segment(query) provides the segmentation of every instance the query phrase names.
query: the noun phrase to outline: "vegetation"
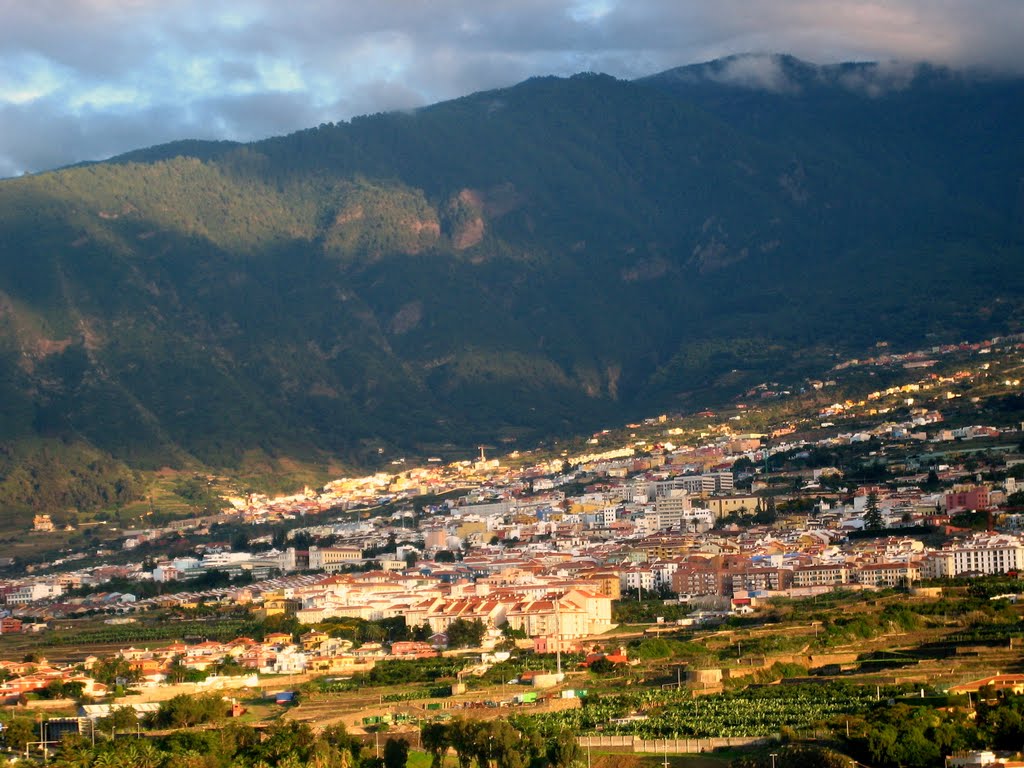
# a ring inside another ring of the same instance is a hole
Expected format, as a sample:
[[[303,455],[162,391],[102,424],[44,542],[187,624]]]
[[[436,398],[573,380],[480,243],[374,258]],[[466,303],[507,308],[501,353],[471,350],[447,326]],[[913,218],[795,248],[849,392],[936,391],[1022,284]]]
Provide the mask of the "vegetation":
[[[357,690],[363,687],[388,687],[400,685],[423,683],[432,683],[440,679],[455,678],[458,672],[468,664],[467,659],[460,657],[438,657],[429,659],[387,660],[379,662],[368,672],[355,674],[349,680],[337,681],[321,678],[310,684],[313,689],[323,691],[334,691]]]
[[[91,514],[102,510],[115,509],[141,498],[144,487],[138,474],[108,455],[81,445],[68,446],[43,442],[39,444],[0,444],[0,505],[25,526],[30,525],[32,514],[49,513],[57,527],[76,526]]]
[[[878,505],[878,493],[873,491],[868,494],[864,517],[864,525],[866,530],[877,531],[885,527],[883,518]]]
[[[771,751],[739,757],[730,762],[730,768],[773,768],[794,765],[803,768],[849,768],[849,758],[831,749],[816,746],[798,745],[772,746]]]
[[[459,618],[451,622],[446,631],[449,646],[454,648],[479,647],[486,632],[486,626],[480,619],[468,620]]]
[[[746,736],[776,736],[783,727],[795,731],[806,730],[837,715],[865,712],[875,693],[859,687],[832,684],[828,686],[810,686],[806,685],[754,687],[739,691],[693,698],[689,691],[647,690],[631,693],[585,698],[583,708],[538,716],[543,721],[587,733],[599,731],[605,734],[632,734],[646,739],[663,738]],[[639,720],[627,719],[638,713],[642,714]]]
[[[86,644],[137,644],[149,641],[170,640],[186,638],[201,638],[213,640],[227,641],[239,636],[262,637],[264,631],[274,631],[266,628],[264,623],[223,620],[215,622],[179,622],[157,621],[127,625],[106,626],[92,630],[78,631],[71,634],[59,631],[51,633],[41,642],[45,646],[66,646],[73,643]]]
[[[487,768],[492,765],[498,768],[568,768],[582,756],[573,733],[567,730],[546,728],[530,718],[518,718],[513,722],[502,720],[493,721],[469,720],[457,717],[447,723],[436,723],[425,726],[422,731],[423,746],[432,755],[434,768],[441,766],[441,758],[450,747],[456,752],[460,768],[470,768],[474,763],[480,768]]]
[[[53,764],[62,768],[168,768],[173,765],[191,768],[261,768],[272,765],[287,768],[349,768],[354,766],[378,768],[381,764],[340,726],[332,726],[317,735],[305,724],[291,721],[273,723],[261,736],[250,725],[226,724],[214,730],[177,730],[153,739],[139,740],[98,740],[95,746],[77,736],[64,739]],[[218,696],[209,698],[209,712],[175,710],[176,723],[205,717],[206,722],[222,719],[215,714],[226,703]]]
[[[157,728],[187,728],[206,723],[216,723],[226,718],[229,705],[220,692],[196,695],[181,694],[161,703],[150,724]]]
[[[497,438],[524,441],[585,428],[627,412],[719,402],[771,376],[827,369],[838,352],[858,353],[883,337],[894,344],[981,336],[1024,328],[1014,169],[1024,161],[1013,127],[1022,121],[1019,80],[957,78],[930,69],[899,91],[872,100],[846,86],[844,76],[785,61],[787,76],[802,85],[792,95],[736,88],[693,73],[629,83],[602,76],[543,78],[406,114],[373,115],[248,145],[180,142],[101,163],[0,182],[0,396],[0,440],[16,463],[0,460],[0,501],[23,521],[33,511],[86,515],[143,500],[135,470],[222,468],[258,487],[289,467],[305,481],[343,463],[367,466],[399,456],[450,452]],[[177,488],[184,508],[210,509],[211,499],[187,481]],[[833,308],[840,293],[847,308],[840,323]]]
[[[201,705],[194,705],[187,711],[177,704],[166,708],[174,717],[159,724],[176,730],[150,739],[121,741],[101,736],[94,745],[76,735],[63,740],[53,764],[61,768],[169,768],[176,765],[191,768],[263,768],[274,765],[289,768],[399,768],[408,764],[409,740],[396,736],[383,741],[383,755],[379,758],[338,724],[315,734],[308,724],[295,721],[276,721],[260,733],[246,725],[227,723],[213,730],[181,729],[182,725],[193,721],[214,722],[223,718],[218,713],[226,703],[218,696],[211,696]],[[543,731],[524,721],[513,725],[506,721],[486,722],[457,718],[449,722],[424,725],[421,742],[437,766],[449,746],[457,752],[459,766],[485,768],[565,768],[578,762],[580,755],[573,733]],[[17,750],[36,737],[31,718],[17,718],[4,729],[7,744]]]

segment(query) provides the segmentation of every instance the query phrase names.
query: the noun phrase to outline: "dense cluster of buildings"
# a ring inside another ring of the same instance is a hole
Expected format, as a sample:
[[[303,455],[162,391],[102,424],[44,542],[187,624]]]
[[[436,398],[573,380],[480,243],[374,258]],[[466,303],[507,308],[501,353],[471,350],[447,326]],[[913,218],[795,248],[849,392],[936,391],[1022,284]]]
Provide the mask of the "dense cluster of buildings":
[[[289,608],[308,624],[336,615],[370,619],[404,615],[439,632],[452,617],[479,618],[494,629],[507,623],[530,634],[547,635],[554,610],[563,611],[565,626],[574,626],[581,610],[593,619],[578,635],[597,634],[610,624],[610,608],[580,595],[592,593],[609,602],[622,592],[639,595],[664,592],[724,598],[771,593],[794,594],[851,585],[873,587],[911,584],[924,578],[1016,572],[1024,561],[1020,539],[1012,532],[964,535],[940,550],[929,550],[917,540],[898,536],[904,526],[949,526],[951,514],[966,510],[990,510],[1018,489],[1012,476],[1000,487],[979,484],[924,491],[925,473],[908,474],[897,487],[862,486],[851,496],[824,490],[822,481],[842,474],[834,468],[794,471],[792,479],[804,491],[818,491],[811,514],[777,515],[762,496],[737,492],[732,465],[759,443],[751,436],[726,434],[698,447],[650,446],[644,455],[620,449],[579,457],[574,469],[542,466],[503,472],[491,462],[478,462],[476,483],[457,499],[417,512],[401,506],[390,516],[293,528],[281,550],[233,551],[227,543],[204,543],[194,554],[135,564],[35,574],[0,582],[0,598],[11,615],[32,620],[96,613],[125,613],[189,602],[189,591],[141,600],[131,593],[98,591],[110,579],[184,583],[211,570],[250,575],[258,585],[282,574],[307,573],[311,582],[287,599]],[[891,538],[860,540],[872,503]],[[963,467],[939,465],[935,481],[963,477]],[[240,599],[231,589],[209,591],[201,600]],[[63,598],[65,591],[94,585],[97,591],[84,597]],[[382,582],[368,582],[353,569],[386,575]],[[779,443],[776,451],[791,451],[797,446]],[[315,574],[338,574],[335,581],[325,580]],[[572,605],[558,602],[573,593]]]
[[[33,622],[92,613],[124,613],[222,600],[249,604],[264,612],[288,611],[310,624],[332,617],[383,618],[401,616],[438,634],[455,618],[478,619],[494,632],[506,625],[540,641],[565,641],[599,633],[611,625],[610,602],[618,597],[670,592],[725,601],[774,594],[802,594],[839,587],[869,588],[911,584],[921,579],[1017,572],[1024,561],[1021,540],[1014,531],[1020,516],[999,509],[1019,489],[1011,471],[1000,484],[981,483],[981,474],[953,460],[915,458],[912,448],[886,464],[887,485],[847,483],[838,467],[798,464],[810,452],[870,446],[910,445],[997,436],[1008,430],[982,425],[945,428],[940,403],[956,399],[962,382],[988,376],[988,362],[943,376],[926,369],[950,350],[935,349],[921,355],[888,356],[836,366],[893,364],[926,370],[923,379],[828,405],[799,438],[792,423],[779,423],[763,434],[744,434],[712,416],[696,431],[670,426],[664,416],[627,426],[648,436],[618,442],[605,431],[591,436],[584,453],[528,462],[529,455],[510,454],[510,467],[488,458],[444,464],[438,460],[396,472],[342,479],[292,496],[231,498],[222,515],[175,522],[168,529],[124,532],[120,550],[128,555],[145,544],[150,562],[71,569],[71,555],[59,566],[0,582],[0,613]],[[270,536],[250,536],[245,552],[207,539],[187,555],[160,556],[161,537],[210,533],[213,523],[256,524],[270,520],[288,524],[287,542],[272,549]],[[957,512],[990,513],[986,533],[961,532],[941,549],[931,549],[900,532],[919,525],[948,529]],[[245,588],[187,592],[190,581],[212,571],[249,576],[254,583]],[[161,597],[140,599],[129,591],[100,591],[112,578],[167,584]],[[451,500],[424,508],[412,506],[414,497],[446,494]],[[884,527],[889,537],[861,537],[868,525]],[[746,394],[755,399],[777,394],[767,384]],[[843,430],[832,422],[857,416],[857,429]],[[1006,470],[1024,459],[1007,453],[998,459]],[[362,516],[332,517],[332,511],[365,510]],[[993,346],[988,343],[968,352],[982,355]],[[811,502],[797,509],[782,507],[792,501]],[[863,416],[873,416],[875,427],[864,428]],[[48,520],[36,519],[36,528],[43,533]],[[815,390],[835,382],[809,382]]]

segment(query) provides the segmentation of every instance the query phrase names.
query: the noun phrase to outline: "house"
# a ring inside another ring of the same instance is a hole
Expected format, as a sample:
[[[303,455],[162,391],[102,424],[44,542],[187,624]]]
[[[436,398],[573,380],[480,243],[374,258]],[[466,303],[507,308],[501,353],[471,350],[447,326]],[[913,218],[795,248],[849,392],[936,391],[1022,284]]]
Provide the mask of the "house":
[[[329,639],[330,635],[326,632],[314,630],[302,634],[299,639],[302,647],[306,649],[316,648]]]
[[[431,658],[437,655],[436,651],[429,643],[413,641],[398,641],[391,644],[391,658],[398,658],[415,659],[420,658]]]
[[[627,664],[638,663],[639,660],[633,662],[628,657],[625,646],[620,646],[615,653],[603,653],[595,652],[588,654],[582,664],[583,666],[588,668],[597,660],[604,659],[614,664]]]
[[[264,645],[279,646],[288,646],[293,644],[293,636],[289,633],[268,633],[264,639]]]
[[[976,693],[982,688],[988,688],[996,692],[1009,692],[1018,695],[1024,693],[1024,674],[998,674],[949,687],[950,694]]]

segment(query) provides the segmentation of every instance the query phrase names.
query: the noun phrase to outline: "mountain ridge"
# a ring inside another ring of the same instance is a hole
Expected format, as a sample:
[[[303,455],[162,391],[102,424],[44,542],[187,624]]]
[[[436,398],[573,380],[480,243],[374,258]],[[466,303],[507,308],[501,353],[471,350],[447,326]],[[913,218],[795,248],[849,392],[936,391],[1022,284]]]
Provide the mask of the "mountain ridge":
[[[811,78],[816,89],[765,91],[698,76],[726,72],[736,59],[629,81],[593,74],[533,80],[404,113],[371,115],[248,144],[184,141],[0,184],[0,393],[7,399],[0,440],[49,439],[84,443],[134,467],[204,466],[237,470],[257,457],[366,465],[398,455],[453,454],[477,443],[504,440],[518,444],[660,409],[697,407],[769,373],[813,371],[837,354],[866,349],[880,339],[905,343],[1018,331],[1024,323],[1019,265],[1024,235],[1024,148],[1012,127],[1024,123],[1021,79],[975,81],[921,68],[898,89],[872,95],[836,81],[867,64],[829,69],[825,78],[795,59],[768,61],[788,77]]]

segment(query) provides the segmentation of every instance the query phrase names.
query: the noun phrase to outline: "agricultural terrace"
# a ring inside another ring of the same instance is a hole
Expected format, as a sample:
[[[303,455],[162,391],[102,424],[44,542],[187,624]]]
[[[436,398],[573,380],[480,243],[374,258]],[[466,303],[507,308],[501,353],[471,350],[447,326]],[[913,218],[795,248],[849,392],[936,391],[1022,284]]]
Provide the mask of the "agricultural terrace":
[[[798,734],[810,731],[839,716],[865,713],[879,695],[904,695],[904,690],[890,689],[882,691],[837,683],[825,685],[760,686],[741,691],[694,697],[686,690],[646,690],[584,699],[581,708],[534,716],[545,722],[584,734],[599,732],[606,735],[631,735],[645,739],[666,738],[750,736],[775,736],[787,729]]]

